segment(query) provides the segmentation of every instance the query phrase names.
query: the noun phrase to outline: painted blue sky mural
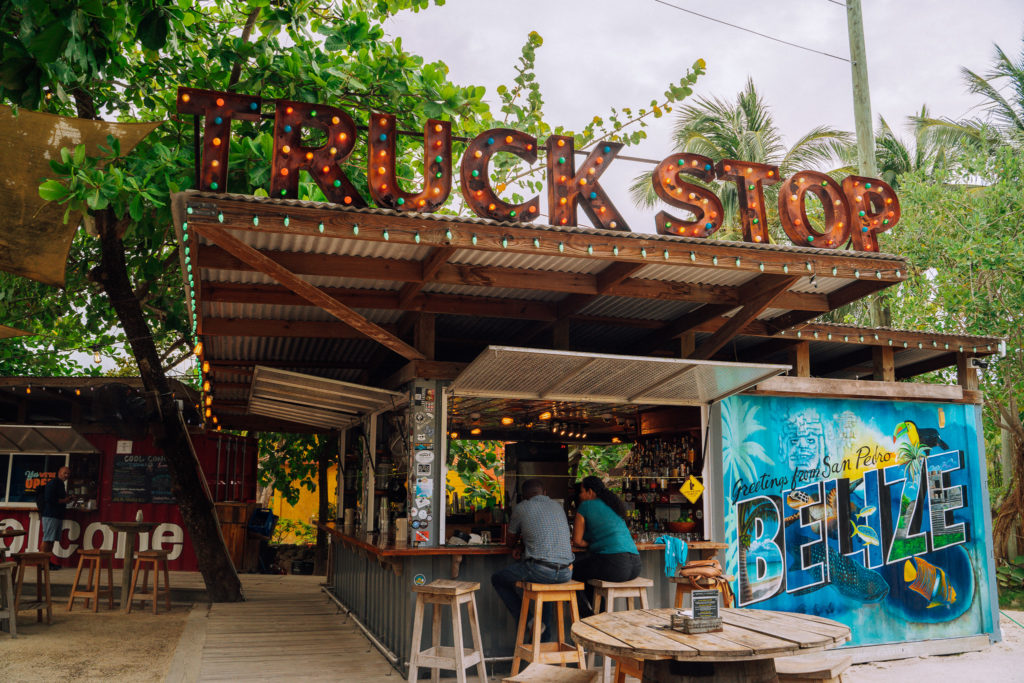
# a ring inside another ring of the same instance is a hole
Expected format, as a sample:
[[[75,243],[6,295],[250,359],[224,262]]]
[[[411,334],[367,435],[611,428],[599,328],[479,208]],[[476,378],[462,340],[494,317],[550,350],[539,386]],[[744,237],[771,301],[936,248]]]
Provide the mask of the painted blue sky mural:
[[[728,572],[737,578],[734,587],[738,606],[799,612],[828,617],[851,626],[851,646],[976,635],[993,630],[992,596],[987,580],[992,554],[985,533],[984,471],[979,447],[976,407],[968,405],[752,396],[734,396],[722,402],[723,461]]]

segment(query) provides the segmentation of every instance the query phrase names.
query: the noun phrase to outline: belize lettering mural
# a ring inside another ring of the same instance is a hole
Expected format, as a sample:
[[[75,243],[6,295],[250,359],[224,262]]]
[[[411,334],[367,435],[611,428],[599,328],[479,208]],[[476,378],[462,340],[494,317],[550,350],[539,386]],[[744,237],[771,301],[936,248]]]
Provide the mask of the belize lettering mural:
[[[320,189],[328,202],[359,208],[368,204],[342,168],[356,147],[359,127],[366,128],[367,188],[376,206],[402,212],[434,212],[444,205],[453,189],[452,123],[431,118],[424,123],[421,186],[416,192],[400,189],[396,171],[396,137],[400,134],[394,114],[371,112],[362,127],[343,109],[328,105],[285,100],[269,100],[253,95],[178,87],[177,110],[203,120],[203,140],[197,163],[199,189],[226,193],[232,121],[274,120],[270,197],[297,199],[300,173],[305,173]],[[900,203],[893,188],[880,179],[851,175],[839,181],[817,171],[800,171],[783,180],[777,166],[735,159],[716,160],[693,153],[675,153],[662,160],[650,176],[654,191],[665,204],[687,211],[690,217],[681,219],[662,210],[654,217],[658,234],[709,238],[722,226],[725,213],[721,199],[706,187],[687,180],[724,181],[735,184],[744,241],[769,243],[764,186],[781,183],[778,199],[779,219],[783,230],[795,245],[834,249],[848,246],[857,251],[879,251],[877,235],[894,227],[900,220]],[[631,230],[601,185],[600,178],[621,151],[622,143],[607,140],[597,143],[580,166],[576,166],[573,136],[551,135],[545,140],[548,221],[555,226],[577,226],[577,208],[582,208],[596,228],[627,231]],[[539,217],[539,196],[514,205],[498,197],[504,186],[491,187],[489,165],[495,153],[512,154],[531,164],[537,162],[539,147],[537,138],[513,129],[500,128],[483,131],[468,142],[460,164],[461,193],[469,209],[484,219],[529,223]],[[808,217],[808,198],[819,201],[820,227]],[[263,114],[264,105],[273,104],[274,114]],[[307,144],[318,135],[323,144]]]
[[[737,577],[734,586],[738,606],[809,613],[834,619],[852,627],[853,645],[974,635],[992,631],[991,593],[987,580],[990,560],[984,536],[984,498],[975,406],[962,405],[746,396],[734,396],[722,402],[724,485],[728,573]]]

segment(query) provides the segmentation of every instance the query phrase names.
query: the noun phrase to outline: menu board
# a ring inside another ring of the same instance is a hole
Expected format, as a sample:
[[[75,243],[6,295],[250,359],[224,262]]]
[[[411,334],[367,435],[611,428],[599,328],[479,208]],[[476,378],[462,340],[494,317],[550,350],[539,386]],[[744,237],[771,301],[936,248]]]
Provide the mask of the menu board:
[[[116,455],[113,467],[112,502],[145,503],[175,503],[171,490],[171,482],[168,467],[164,456]]]

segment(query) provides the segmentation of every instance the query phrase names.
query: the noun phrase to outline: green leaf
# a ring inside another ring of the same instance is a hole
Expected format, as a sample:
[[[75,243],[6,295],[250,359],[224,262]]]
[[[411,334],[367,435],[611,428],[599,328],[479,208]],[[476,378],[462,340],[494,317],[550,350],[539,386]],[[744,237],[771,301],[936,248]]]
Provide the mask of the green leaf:
[[[69,195],[67,187],[63,184],[55,180],[47,180],[39,186],[39,194],[41,198],[47,201],[61,201]]]
[[[139,23],[136,35],[137,40],[147,49],[157,51],[163,48],[166,44],[169,31],[169,24],[167,16],[161,8],[157,7],[148,12]]]
[[[54,21],[42,31],[36,34],[30,42],[28,48],[31,53],[39,62],[47,63],[56,61],[66,45],[70,35],[66,27],[60,21]]]

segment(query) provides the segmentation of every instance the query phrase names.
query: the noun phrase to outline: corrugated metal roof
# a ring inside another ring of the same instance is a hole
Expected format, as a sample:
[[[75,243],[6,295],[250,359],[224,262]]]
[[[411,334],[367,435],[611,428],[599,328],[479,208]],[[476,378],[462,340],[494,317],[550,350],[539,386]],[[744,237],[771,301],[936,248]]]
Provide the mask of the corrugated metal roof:
[[[578,313],[582,315],[661,321],[673,320],[678,317],[701,306],[699,303],[675,300],[647,299],[641,299],[629,297],[603,296],[594,299]]]

